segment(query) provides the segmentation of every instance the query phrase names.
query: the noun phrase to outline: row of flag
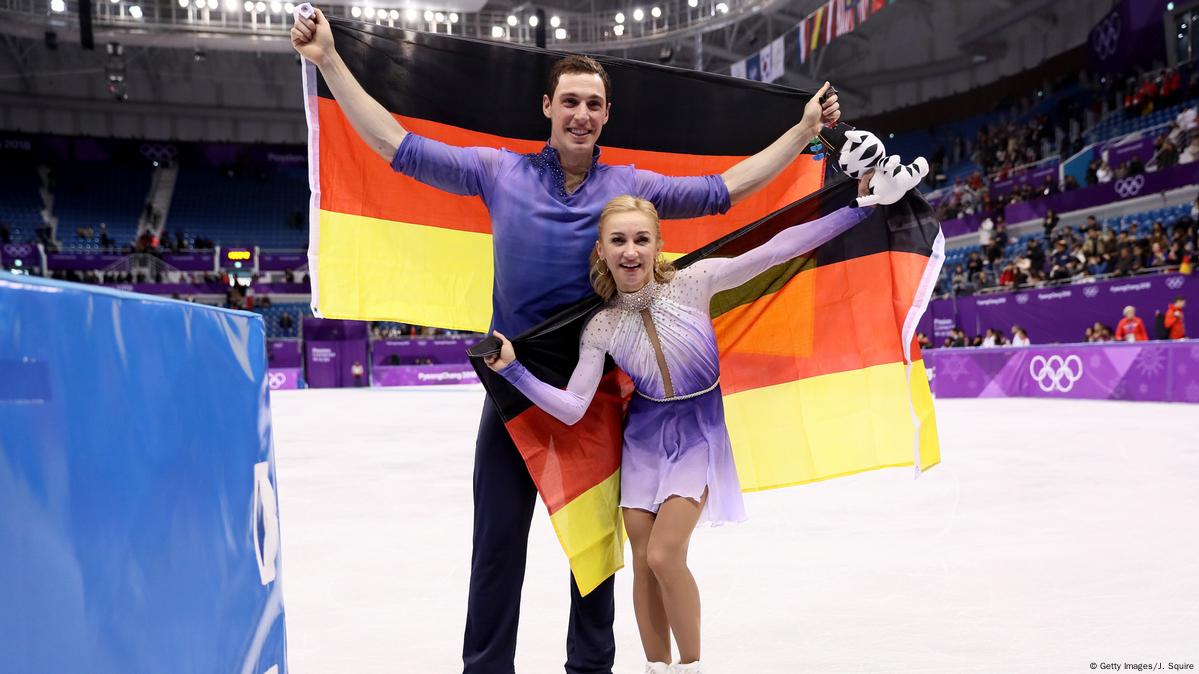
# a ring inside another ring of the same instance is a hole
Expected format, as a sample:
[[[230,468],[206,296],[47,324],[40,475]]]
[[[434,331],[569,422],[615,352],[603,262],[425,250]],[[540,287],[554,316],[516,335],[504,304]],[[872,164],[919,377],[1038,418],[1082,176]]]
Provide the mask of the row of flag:
[[[850,32],[896,0],[828,0],[809,15],[794,28],[797,41],[797,59],[800,64],[804,63],[816,50],[828,45],[833,40]],[[730,66],[730,74],[735,77],[772,83],[784,74],[784,36],[780,36],[758,52]]]

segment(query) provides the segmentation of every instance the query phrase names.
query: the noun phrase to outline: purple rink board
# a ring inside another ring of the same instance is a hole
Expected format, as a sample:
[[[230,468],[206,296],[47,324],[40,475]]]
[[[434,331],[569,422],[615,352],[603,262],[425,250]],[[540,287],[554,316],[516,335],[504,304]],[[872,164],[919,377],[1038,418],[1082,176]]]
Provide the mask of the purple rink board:
[[[267,350],[268,366],[273,369],[278,368],[298,368],[302,366],[301,347],[299,340],[291,339],[278,339],[276,340],[267,340]]]
[[[1030,185],[1034,188],[1039,188],[1045,184],[1046,178],[1052,178],[1056,183],[1059,165],[1057,161],[1051,161],[1030,170],[1023,171],[1013,176],[992,182],[989,190],[992,196],[998,197],[1010,194],[1015,188]]]
[[[229,290],[229,286],[218,282],[209,283],[145,283],[123,284],[104,284],[112,289],[156,295],[189,295],[224,294]],[[255,283],[251,285],[254,292],[261,295],[274,294],[308,294],[310,290],[309,283]]]
[[[359,385],[365,386],[369,380],[370,367],[367,357],[367,345],[365,340],[357,339],[323,340],[309,340],[304,341],[306,382],[309,388],[329,388],[352,387]],[[352,374],[352,368],[355,361],[362,364],[364,372],[359,383]]]
[[[939,398],[1027,397],[1199,403],[1199,341],[1183,340],[1174,342],[1147,342],[962,349],[932,349],[922,352],[933,395]]]
[[[267,379],[269,390],[281,390],[296,389],[300,388],[301,374],[301,367],[272,367],[268,369]]]
[[[1194,184],[1199,182],[1199,161],[1146,174],[1113,180],[1107,183],[1056,194],[1052,196],[1026,202],[1010,204],[1004,208],[1004,216],[1007,224],[1041,219],[1050,208],[1059,214],[1098,206]],[[978,214],[942,222],[942,230],[946,239],[977,231],[985,215]]]
[[[1098,321],[1113,329],[1122,317],[1123,307],[1134,306],[1152,335],[1155,311],[1163,311],[1175,296],[1181,295],[1188,300],[1187,310],[1193,315],[1185,317],[1189,334],[1199,336],[1199,279],[1197,275],[1157,274],[1104,281],[982,295],[933,300],[918,325],[918,330],[930,336],[935,346],[939,346],[954,326],[960,327],[970,336],[982,334],[990,327],[1009,335],[1012,325],[1019,325],[1026,330],[1033,344],[1071,343],[1083,340],[1086,328]]]
[[[465,351],[480,339],[478,336],[467,338],[426,338],[387,340],[377,340],[372,342],[372,362],[377,366],[400,366],[416,364],[418,359],[431,359],[434,364],[461,364],[469,361]],[[393,356],[398,362],[389,363]]]
[[[372,386],[381,387],[414,386],[456,384],[476,384],[480,383],[476,373],[468,362],[468,364],[391,366],[377,366],[372,368],[371,375]]]
[[[280,271],[295,270],[305,268],[308,263],[307,253],[303,252],[274,252],[262,251],[258,260],[259,271]]]

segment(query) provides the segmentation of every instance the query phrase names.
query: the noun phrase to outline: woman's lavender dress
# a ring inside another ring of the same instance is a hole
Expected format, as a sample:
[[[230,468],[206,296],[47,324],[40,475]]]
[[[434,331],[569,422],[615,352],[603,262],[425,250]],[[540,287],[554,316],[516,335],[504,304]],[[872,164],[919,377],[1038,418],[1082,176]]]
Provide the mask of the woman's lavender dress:
[[[651,281],[636,293],[619,293],[591,318],[582,335],[579,362],[565,391],[539,381],[516,360],[500,372],[534,403],[565,423],[573,424],[584,415],[602,375],[605,353],[633,379],[636,393],[630,403],[623,438],[620,506],[655,512],[671,495],[699,500],[707,488],[708,496],[699,523],[741,522],[746,516],[726,426],[719,384],[719,361],[716,340],[709,312],[710,300],[715,293],[742,285],[770,267],[803,254],[847,230],[866,216],[868,209],[844,208],[813,222],[787,229],[765,244],[734,258],[708,258],[678,272],[668,284]],[[649,309],[674,393],[667,399],[661,368],[641,312]]]

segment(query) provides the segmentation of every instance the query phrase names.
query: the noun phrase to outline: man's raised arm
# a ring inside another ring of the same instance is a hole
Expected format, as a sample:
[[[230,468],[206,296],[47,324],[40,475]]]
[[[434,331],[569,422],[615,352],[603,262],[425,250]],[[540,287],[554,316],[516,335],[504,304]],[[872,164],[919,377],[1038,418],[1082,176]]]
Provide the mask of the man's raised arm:
[[[820,99],[831,86],[827,81],[805,106],[802,120],[765,149],[747,158],[725,171],[721,176],[727,187],[733,204],[761,189],[772,180],[800,154],[809,141],[819,133],[822,124],[835,124],[840,117],[839,105],[835,91],[822,103]]]
[[[369,147],[390,163],[407,132],[391,114],[365,91],[336,52],[330,26],[320,9],[314,9],[313,15],[306,18],[297,13],[291,33],[292,43],[297,52],[316,66],[354,129]]]

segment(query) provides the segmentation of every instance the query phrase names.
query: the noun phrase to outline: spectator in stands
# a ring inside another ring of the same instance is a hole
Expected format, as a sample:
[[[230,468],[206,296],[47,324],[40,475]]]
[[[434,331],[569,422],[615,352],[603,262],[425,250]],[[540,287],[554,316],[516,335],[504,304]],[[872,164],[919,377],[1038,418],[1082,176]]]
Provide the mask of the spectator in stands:
[[[1179,165],[1188,164],[1199,158],[1199,134],[1193,131],[1188,134],[1188,142],[1180,154],[1178,160]]]
[[[997,285],[1004,288],[1012,288],[1015,284],[1016,268],[1014,263],[1007,263],[1004,267],[999,276],[997,281]]]
[[[355,360],[351,367],[351,374],[354,379],[354,387],[362,387],[365,372],[362,362]]]
[[[931,348],[932,343],[929,337],[925,333],[921,332],[917,332],[916,336],[916,340],[919,347],[922,350]]]
[[[1148,335],[1143,322],[1136,314],[1135,307],[1128,305],[1123,310],[1123,318],[1118,322],[1114,338],[1117,341],[1148,341]]]
[[[1096,255],[1090,255],[1087,260],[1087,264],[1086,268],[1089,274],[1093,276],[1102,276],[1108,274],[1110,269],[1109,263],[1104,259]]]
[[[1053,209],[1048,209],[1043,219],[1042,225],[1044,232],[1044,237],[1047,242],[1053,240],[1053,233],[1060,221],[1060,219],[1054,211]]]
[[[1099,184],[1105,184],[1112,181],[1115,173],[1105,157],[1096,172],[1096,179]]]
[[[294,326],[294,321],[289,312],[283,312],[278,319],[278,325],[281,331],[288,334]]]
[[[964,347],[967,345],[967,339],[964,331],[959,328],[955,327],[951,330],[949,339],[950,343],[949,346],[957,348]]]
[[[1062,191],[1070,191],[1078,189],[1080,186],[1076,178],[1072,175],[1067,175],[1063,180]]]
[[[968,277],[963,266],[964,265],[957,264],[951,278],[951,281],[953,292],[957,294],[962,294],[963,292],[962,288],[968,283]]]
[[[1118,276],[1128,276],[1137,272],[1140,268],[1140,263],[1132,254],[1132,250],[1127,246],[1120,246],[1118,254],[1114,262],[1113,273]]]
[[[984,249],[990,245],[992,241],[992,236],[994,228],[994,223],[991,217],[984,218],[980,224],[978,232],[979,236],[979,246]]]
[[[978,252],[971,252],[966,265],[967,272],[971,278],[975,278],[979,272],[983,270],[984,263]]]
[[[973,348],[977,348],[983,346],[984,337],[981,335],[976,335],[969,341],[969,346]]]
[[[1163,315],[1163,323],[1164,327],[1168,333],[1168,339],[1173,340],[1178,340],[1186,338],[1186,334],[1183,310],[1187,301],[1182,295],[1178,295],[1166,309]]]
[[[1134,154],[1128,163],[1127,174],[1129,176],[1143,175],[1145,172],[1145,168],[1143,163],[1139,156]]]
[[[985,331],[985,335],[982,339],[979,345],[984,348],[989,348],[1001,345],[997,341],[997,331],[993,329],[989,328]]]

